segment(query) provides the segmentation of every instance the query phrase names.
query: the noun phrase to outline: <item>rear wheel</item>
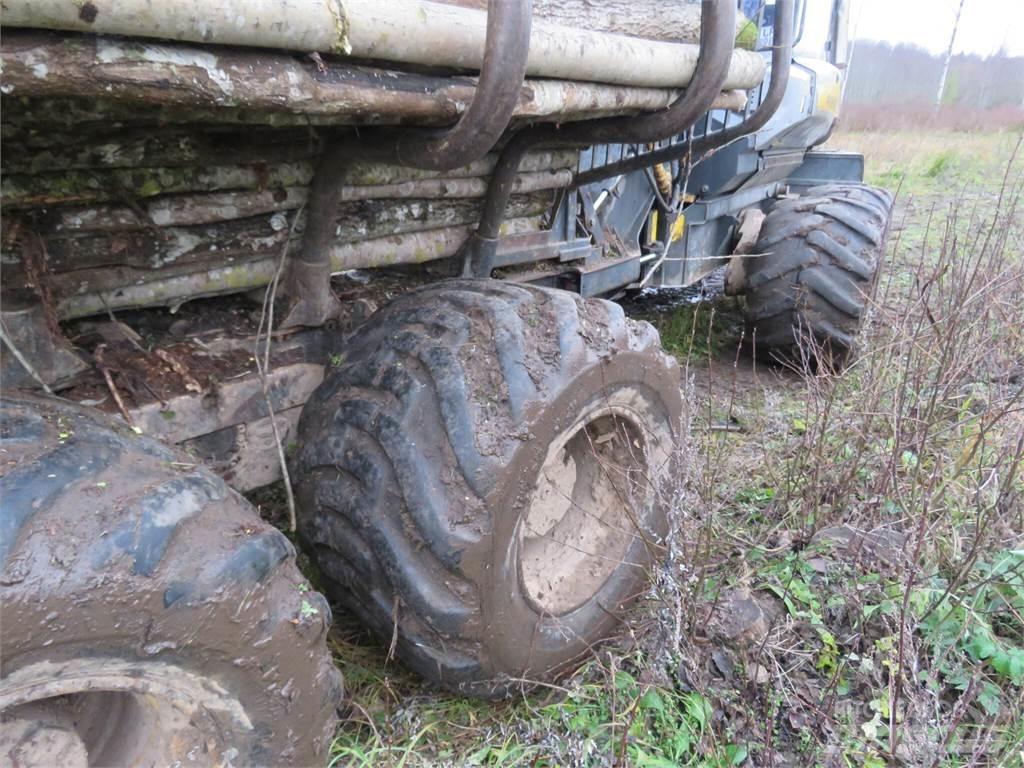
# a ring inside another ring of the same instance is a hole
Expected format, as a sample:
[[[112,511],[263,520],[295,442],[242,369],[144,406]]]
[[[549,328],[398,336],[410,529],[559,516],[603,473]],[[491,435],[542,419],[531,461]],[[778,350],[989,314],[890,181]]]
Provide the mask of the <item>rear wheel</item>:
[[[15,765],[178,765],[185,766],[314,764],[330,740],[342,686],[324,642],[331,615],[326,601],[309,587],[295,566],[293,547],[281,533],[264,523],[246,501],[184,455],[137,435],[98,414],[63,402],[25,396],[0,402],[0,591],[4,628],[0,690],[0,762]]]
[[[892,199],[887,191],[861,185],[830,185],[810,188],[803,197],[778,201],[765,219],[754,253],[761,254],[748,269],[746,291],[748,339],[760,356],[787,359],[799,358],[802,347],[805,354],[840,361],[852,351],[880,270]]]
[[[655,488],[670,459],[680,409],[679,370],[661,350],[654,328],[625,319],[618,305],[559,292],[482,280],[460,280],[407,293],[376,314],[345,344],[345,363],[332,371],[302,412],[296,468],[300,532],[328,580],[330,593],[390,643],[407,664],[440,685],[475,695],[495,696],[533,680],[547,679],[568,669],[621,621],[623,607],[645,589],[645,568],[658,553],[666,518]]]

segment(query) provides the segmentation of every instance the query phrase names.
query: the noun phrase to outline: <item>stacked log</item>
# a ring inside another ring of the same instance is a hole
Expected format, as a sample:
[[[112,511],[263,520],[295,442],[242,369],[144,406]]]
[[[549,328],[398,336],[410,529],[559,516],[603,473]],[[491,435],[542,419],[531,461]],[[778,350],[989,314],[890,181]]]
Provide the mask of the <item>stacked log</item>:
[[[4,151],[2,155],[3,275],[5,288],[29,287],[21,250],[28,243],[42,242],[48,291],[54,298],[56,314],[62,319],[139,306],[173,306],[187,299],[259,287],[270,281],[284,248],[297,249],[305,218],[304,205],[322,143],[309,129],[242,129],[232,126],[169,127],[147,124],[141,115],[133,125],[77,124],[73,127],[23,121],[7,122],[17,111],[3,111]],[[352,169],[338,213],[332,256],[337,270],[425,261],[453,255],[478,217],[487,179],[496,159],[493,155],[446,174],[375,164],[358,164]],[[532,153],[524,162],[510,210],[514,231],[538,230],[556,189],[570,184],[576,155],[572,151],[548,150]]]
[[[332,58],[316,62],[281,51],[259,51],[81,35],[60,35],[35,31],[5,29],[0,54],[4,95],[30,98],[32,103],[15,106],[22,121],[78,123],[100,120],[137,120],[139,103],[147,105],[149,119],[163,123],[253,123],[272,126],[444,124],[454,122],[472,99],[476,90],[472,79],[425,75],[355,65]],[[679,95],[675,89],[530,79],[525,84],[513,117],[519,121],[557,118],[559,122],[664,109]],[[715,107],[737,109],[745,103],[743,92],[734,90],[722,95]],[[759,82],[764,72],[762,59],[754,57],[756,72],[749,82]]]
[[[283,3],[278,0],[161,0],[91,0],[83,4],[59,0],[4,0],[4,25],[52,29],[292,51],[314,52],[403,64],[479,71],[483,58],[487,13],[482,10],[422,0],[356,0]],[[527,75],[578,81],[656,88],[686,87],[693,75],[699,55],[698,45],[588,29],[588,21],[611,16],[599,3],[591,10],[578,4],[572,26],[536,19],[531,29]],[[759,56],[747,51],[734,51],[724,89],[748,89],[759,83],[765,69]],[[660,2],[640,2],[641,16],[654,24],[666,21]],[[219,68],[209,59],[202,66],[215,78]],[[693,38],[693,20],[679,34]]]
[[[310,182],[323,149],[324,132],[341,141],[346,132],[378,125],[444,125],[454,123],[476,95],[472,74],[480,65],[486,16],[477,0],[449,4],[419,0],[359,0],[283,3],[273,0],[88,0],[4,0],[2,64],[2,258],[4,288],[33,287],[42,279],[56,315],[63,319],[128,307],[173,306],[187,299],[260,287],[272,278],[284,252],[299,249]],[[695,7],[602,0],[538,1],[529,68],[513,120],[562,122],[664,109],[678,97],[697,64]],[[479,217],[480,203],[496,159],[494,155],[446,174],[371,164],[356,165],[347,176],[330,253],[335,270],[424,261],[453,255]],[[556,190],[571,184],[576,153],[550,150],[529,154],[522,165],[508,213],[509,232],[530,232],[543,227]],[[765,64],[758,54],[736,51],[718,108],[741,110],[745,91],[761,82]]]
[[[562,25],[649,39],[691,43],[699,43],[701,13],[699,2],[693,0],[678,2],[644,2],[640,0],[533,0],[533,17]],[[737,17],[737,46],[749,47],[756,39],[751,22],[740,13]],[[439,0],[448,4],[485,10],[487,6],[486,0]]]

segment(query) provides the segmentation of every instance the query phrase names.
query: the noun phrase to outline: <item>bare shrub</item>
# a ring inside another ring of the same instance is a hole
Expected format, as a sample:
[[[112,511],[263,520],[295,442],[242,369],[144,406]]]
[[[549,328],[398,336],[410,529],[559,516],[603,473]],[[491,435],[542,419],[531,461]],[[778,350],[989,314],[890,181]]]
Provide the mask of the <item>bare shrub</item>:
[[[1024,259],[1020,250],[1022,174],[1013,177],[1008,169],[999,197],[987,211],[951,206],[945,220],[930,218],[929,226],[941,227],[938,251],[923,246],[913,259],[895,263],[876,297],[860,355],[841,375],[805,364],[807,428],[799,442],[788,447],[779,505],[809,541],[822,528],[841,525],[866,534],[893,531],[903,543],[897,575],[878,600],[890,607],[887,689],[880,726],[891,758],[922,765],[939,764],[963,727],[992,726],[985,737],[991,747],[996,724],[1011,725],[1020,715],[1020,688],[1024,682],[1024,491]],[[856,649],[862,654],[879,649],[862,643]],[[897,241],[891,250],[905,256]]]

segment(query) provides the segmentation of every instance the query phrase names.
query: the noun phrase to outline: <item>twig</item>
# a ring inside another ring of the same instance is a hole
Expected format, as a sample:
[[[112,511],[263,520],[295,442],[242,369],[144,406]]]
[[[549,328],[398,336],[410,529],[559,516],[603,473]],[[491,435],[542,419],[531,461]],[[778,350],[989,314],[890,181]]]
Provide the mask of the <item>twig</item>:
[[[379,745],[384,747],[384,742],[379,731],[376,726],[368,710],[362,705],[353,699],[349,699],[346,703],[350,706],[360,711],[373,733]]]
[[[93,354],[96,366],[102,375],[109,391],[122,416],[129,426],[134,428],[134,423],[113,380],[112,374],[109,369],[105,364],[103,355],[106,344],[101,344],[96,347]]]
[[[104,308],[111,322],[125,327],[134,332],[131,328],[117,319],[113,311],[103,296],[102,292],[97,292],[97,296]],[[148,354],[147,351],[132,334],[124,334],[130,343],[139,351],[144,354]]]
[[[63,335],[55,309],[56,302],[49,278],[48,257],[44,240],[39,234],[26,228],[22,234],[20,226],[15,231],[15,236],[22,244],[21,259],[27,280],[40,301],[47,326],[54,337],[59,340]]]
[[[742,424],[728,423],[715,423],[708,425],[707,430],[710,432],[719,432],[742,433],[746,432],[746,428]]]
[[[391,661],[394,657],[397,645],[399,634],[399,620],[398,622],[400,600],[398,595],[396,594],[393,601],[392,621],[393,625],[392,635],[386,659],[386,661]]]
[[[270,396],[267,376],[270,360],[270,351],[273,332],[273,319],[276,290],[285,267],[289,245],[297,224],[305,206],[303,204],[295,214],[288,235],[284,241],[278,266],[273,278],[267,289],[261,311],[260,323],[257,331],[254,358],[264,400],[269,417],[277,451],[288,507],[290,532],[295,532],[297,527],[296,505],[282,439],[276,420]],[[267,335],[263,363],[260,358],[260,340],[266,319]]]

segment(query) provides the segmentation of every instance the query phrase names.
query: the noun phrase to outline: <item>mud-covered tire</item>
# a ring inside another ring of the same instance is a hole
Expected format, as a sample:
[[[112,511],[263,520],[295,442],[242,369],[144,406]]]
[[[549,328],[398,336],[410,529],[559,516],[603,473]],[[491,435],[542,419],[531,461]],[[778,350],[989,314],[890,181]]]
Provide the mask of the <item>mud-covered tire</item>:
[[[879,273],[892,201],[887,191],[862,185],[827,185],[809,189],[802,197],[778,201],[766,216],[754,253],[760,254],[748,268],[746,287],[746,315],[747,337],[757,353],[766,358],[793,359],[800,345],[809,338],[814,340],[813,348],[837,360],[846,357],[853,348]]]
[[[331,371],[302,411],[295,465],[300,534],[326,579],[328,593],[376,632],[408,666],[439,685],[467,694],[490,697],[563,673],[620,625],[623,607],[646,588],[645,566],[658,556],[666,515],[653,488],[669,463],[681,406],[677,363],[662,352],[655,329],[627,319],[618,305],[555,291],[485,280],[455,280],[409,292],[376,313],[344,344],[344,363]],[[542,565],[553,557],[559,567],[547,571]]]
[[[0,400],[0,590],[3,615],[0,697],[5,722],[0,731],[0,764],[76,764],[87,752],[89,765],[273,766],[322,764],[336,719],[342,684],[325,644],[331,613],[325,598],[310,589],[296,567],[292,543],[261,519],[248,502],[184,454],[146,438],[92,410],[54,399],[18,395]]]

